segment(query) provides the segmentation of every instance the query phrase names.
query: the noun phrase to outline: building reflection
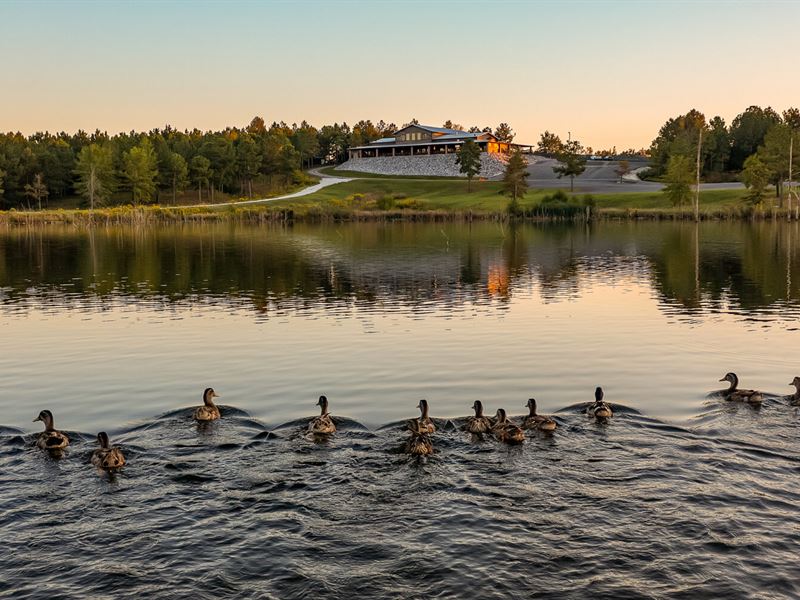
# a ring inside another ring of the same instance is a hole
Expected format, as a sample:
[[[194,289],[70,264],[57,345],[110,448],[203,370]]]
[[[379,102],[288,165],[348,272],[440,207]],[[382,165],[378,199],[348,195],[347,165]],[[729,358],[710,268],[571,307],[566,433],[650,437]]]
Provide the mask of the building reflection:
[[[268,311],[270,307],[301,308],[311,305],[337,305],[381,303],[389,310],[412,310],[424,306],[454,307],[474,303],[510,302],[516,294],[537,293],[547,303],[573,298],[594,281],[632,280],[651,287],[665,310],[684,314],[731,309],[744,311],[777,310],[797,303],[800,291],[798,223],[622,223],[569,226],[502,226],[494,223],[462,224],[397,224],[305,225],[288,228],[211,224],[152,228],[116,227],[77,229],[62,227],[9,228],[0,231],[0,303],[22,309],[27,302],[63,304],[108,298],[158,298],[165,302],[230,302]]]

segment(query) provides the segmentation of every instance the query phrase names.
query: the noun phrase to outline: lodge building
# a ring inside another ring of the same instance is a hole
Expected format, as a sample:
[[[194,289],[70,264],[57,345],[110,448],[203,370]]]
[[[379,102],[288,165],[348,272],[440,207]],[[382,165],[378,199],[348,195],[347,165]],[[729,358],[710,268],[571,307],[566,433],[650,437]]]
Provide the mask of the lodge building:
[[[393,137],[387,137],[376,140],[368,144],[349,148],[349,158],[385,157],[448,154],[455,153],[465,141],[470,140],[478,144],[482,152],[506,154],[515,149],[532,149],[528,146],[499,141],[491,132],[468,132],[440,127],[433,127],[424,125],[414,124],[405,127],[397,131]]]

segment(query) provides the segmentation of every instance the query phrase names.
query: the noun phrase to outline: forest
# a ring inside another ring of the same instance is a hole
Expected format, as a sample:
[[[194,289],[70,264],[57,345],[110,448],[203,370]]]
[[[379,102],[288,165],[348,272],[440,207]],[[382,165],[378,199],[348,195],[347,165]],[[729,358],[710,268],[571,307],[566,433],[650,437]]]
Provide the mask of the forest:
[[[775,195],[781,202],[786,195],[785,182],[795,178],[800,170],[800,109],[788,108],[780,114],[770,107],[751,106],[735,117],[729,127],[719,115],[707,120],[703,112],[693,109],[682,115],[668,119],[660,129],[650,148],[650,175],[668,183],[667,192],[674,190],[678,199],[685,194],[696,175],[698,159],[703,182],[740,181],[747,187],[749,200],[756,205],[763,200],[769,186],[774,186]]]
[[[212,202],[230,198],[251,198],[278,194],[308,182],[302,170],[317,164],[335,164],[345,161],[348,149],[392,134],[399,128],[393,123],[362,120],[353,125],[335,123],[317,128],[304,121],[298,125],[275,122],[268,126],[262,117],[254,117],[246,127],[229,127],[221,131],[178,130],[168,125],[161,129],[112,135],[101,131],[68,133],[39,132],[27,137],[18,132],[0,133],[0,209],[37,209],[64,205],[64,199],[75,199],[73,206],[91,208],[115,204],[178,204]],[[719,115],[707,120],[704,114],[694,109],[665,121],[648,150],[618,152],[614,149],[595,152],[574,142],[576,152],[622,158],[634,155],[649,155],[651,168],[648,176],[666,182],[681,202],[695,176],[698,147],[703,181],[743,181],[754,203],[761,202],[769,186],[774,186],[778,198],[782,198],[791,163],[794,174],[800,169],[800,149],[793,143],[800,128],[800,110],[791,107],[780,114],[769,107],[751,106],[734,118],[729,127]],[[537,150],[544,155],[561,156],[566,145],[555,133],[543,132]],[[494,128],[469,127],[469,131],[490,131],[503,141],[512,141],[515,133],[506,122]],[[448,119],[442,126],[455,129],[466,129]]]
[[[345,123],[324,126],[318,129],[304,121],[298,125],[274,122],[268,127],[262,117],[256,117],[244,128],[230,127],[220,131],[178,131],[170,126],[141,133],[133,132],[110,135],[102,131],[69,133],[37,133],[27,137],[19,133],[0,134],[0,209],[38,209],[61,204],[63,198],[80,197],[79,206],[90,208],[112,204],[174,204],[180,199],[199,203],[219,200],[221,195],[248,198],[280,193],[307,181],[302,170],[315,164],[334,164],[346,160],[349,146],[365,144],[393,133],[397,128],[394,123],[361,120],[351,127]],[[494,131],[505,139],[513,139],[513,130],[502,122]],[[460,125],[447,121],[444,126],[460,129]]]

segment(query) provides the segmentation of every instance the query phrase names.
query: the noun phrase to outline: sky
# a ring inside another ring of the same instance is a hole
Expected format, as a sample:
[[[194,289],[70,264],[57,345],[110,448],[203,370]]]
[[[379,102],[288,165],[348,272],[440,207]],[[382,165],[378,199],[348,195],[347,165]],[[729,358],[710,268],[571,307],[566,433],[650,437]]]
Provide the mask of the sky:
[[[751,104],[770,106],[779,111],[800,104],[800,82],[795,61],[800,19],[800,2],[670,1],[501,1],[409,0],[256,2],[76,1],[0,0],[0,131],[118,131],[147,130],[169,124],[177,128],[217,129],[249,123],[253,116],[290,123],[306,120],[315,125],[371,119],[403,124],[414,118],[425,124],[440,125],[448,119],[468,127],[510,123],[520,143],[535,143],[545,129],[596,148],[648,147],[665,120],[694,108],[729,121]]]

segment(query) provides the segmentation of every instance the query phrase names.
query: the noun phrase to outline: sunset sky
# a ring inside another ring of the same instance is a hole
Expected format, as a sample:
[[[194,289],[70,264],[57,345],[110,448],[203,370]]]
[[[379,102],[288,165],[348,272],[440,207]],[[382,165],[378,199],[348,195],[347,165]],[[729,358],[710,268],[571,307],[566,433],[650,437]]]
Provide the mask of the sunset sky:
[[[290,123],[306,119],[314,125],[368,119],[404,123],[415,117],[422,123],[439,125],[448,118],[467,126],[510,122],[521,143],[535,143],[545,128],[595,147],[647,147],[664,120],[692,108],[730,120],[752,103],[780,110],[800,104],[800,83],[796,61],[800,2],[703,2],[527,2],[409,1],[337,2],[21,2],[0,0],[0,130],[6,131],[145,130],[169,123],[178,128],[214,129],[248,123],[254,115]]]

